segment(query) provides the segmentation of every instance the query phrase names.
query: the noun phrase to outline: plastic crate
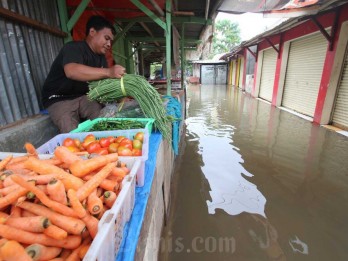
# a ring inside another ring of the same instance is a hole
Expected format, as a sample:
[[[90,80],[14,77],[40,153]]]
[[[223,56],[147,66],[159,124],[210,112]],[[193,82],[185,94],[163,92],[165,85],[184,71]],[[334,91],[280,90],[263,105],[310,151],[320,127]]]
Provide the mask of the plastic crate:
[[[101,121],[110,121],[108,122],[117,121],[122,121],[127,120],[136,121],[145,124],[145,127],[143,128],[147,129],[149,134],[151,134],[152,130],[152,127],[155,120],[151,118],[96,118],[98,119],[91,120],[87,120],[79,124],[77,128],[71,131],[71,133],[85,132],[90,130],[95,124],[100,122]]]
[[[122,183],[122,189],[111,209],[105,212],[98,225],[98,232],[83,260],[84,261],[109,260],[115,260],[123,239],[124,228],[131,216],[134,207],[135,199],[135,185],[136,173],[141,164],[140,160],[133,158],[131,159],[125,159],[124,161],[131,169],[130,174],[126,176]]]
[[[37,149],[38,154],[53,154],[56,147],[61,146],[65,138],[69,137],[74,139],[76,138],[82,140],[89,134],[93,134],[97,139],[104,137],[112,136],[116,137],[120,136],[124,136],[128,138],[133,139],[134,135],[138,132],[144,132],[144,138],[142,148],[142,156],[135,157],[131,156],[119,156],[119,160],[123,161],[129,158],[141,159],[141,165],[137,172],[136,185],[140,187],[144,185],[145,173],[145,162],[148,158],[149,142],[149,134],[147,129],[131,129],[129,130],[102,131],[96,132],[91,132],[69,133],[59,134],[38,148]]]

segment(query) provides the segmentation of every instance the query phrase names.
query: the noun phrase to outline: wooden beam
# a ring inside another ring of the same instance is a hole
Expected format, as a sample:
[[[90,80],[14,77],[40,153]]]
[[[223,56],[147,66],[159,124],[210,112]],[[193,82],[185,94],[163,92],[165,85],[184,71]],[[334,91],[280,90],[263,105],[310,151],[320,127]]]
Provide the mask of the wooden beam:
[[[48,32],[59,37],[60,37],[64,38],[68,36],[68,34],[58,29],[42,23],[36,20],[32,19],[28,17],[15,12],[13,12],[5,8],[1,7],[0,8],[0,17],[10,20],[14,22],[32,27],[38,29],[42,31]]]
[[[268,37],[265,37],[265,39],[278,54],[279,54],[279,49],[275,47],[275,46],[272,42]]]

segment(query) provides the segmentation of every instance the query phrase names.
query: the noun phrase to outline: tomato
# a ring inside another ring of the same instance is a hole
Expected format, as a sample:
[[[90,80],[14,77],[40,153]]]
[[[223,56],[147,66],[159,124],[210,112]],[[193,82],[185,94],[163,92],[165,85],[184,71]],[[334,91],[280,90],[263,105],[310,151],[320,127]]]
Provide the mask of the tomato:
[[[136,149],[135,147],[132,151],[132,155],[135,156],[142,156],[142,152],[141,149]]]
[[[99,145],[100,143],[101,147],[105,148],[109,147],[110,143],[110,140],[107,138],[102,138],[99,140]]]
[[[88,144],[86,149],[88,153],[97,153],[96,151],[100,149],[101,147],[98,141],[93,141]]]
[[[117,153],[117,150],[119,146],[119,143],[111,143],[108,148],[108,152],[111,153]]]
[[[96,140],[96,136],[95,138],[94,134],[89,134],[83,139],[86,140]]]
[[[140,140],[134,139],[132,143],[133,147],[133,149],[137,149],[141,150],[142,148],[142,142]]]
[[[109,139],[110,144],[115,142],[115,138],[112,136],[107,137],[108,141]]]
[[[108,149],[106,148],[101,148],[97,150],[93,153],[96,153],[100,155],[105,155],[109,154]]]
[[[139,132],[137,133],[136,134],[134,137],[135,140],[140,140],[142,143],[144,138],[144,133],[143,132]]]
[[[114,142],[119,143],[124,139],[127,137],[121,136],[120,136],[116,138]]]
[[[63,141],[63,146],[67,147],[72,146],[76,146],[74,140],[73,139],[68,137],[69,138],[65,138]]]
[[[118,152],[119,156],[131,156],[133,155],[132,150],[131,150],[128,148],[121,146],[118,147]]]
[[[74,141],[76,147],[79,148],[82,146],[81,143],[81,141],[79,139],[75,138]]]
[[[125,139],[121,139],[123,140],[121,141],[119,146],[122,146],[130,149],[131,150],[133,149],[133,145],[131,140],[127,138],[123,138]]]
[[[65,146],[72,152],[79,152],[80,150],[75,146]]]

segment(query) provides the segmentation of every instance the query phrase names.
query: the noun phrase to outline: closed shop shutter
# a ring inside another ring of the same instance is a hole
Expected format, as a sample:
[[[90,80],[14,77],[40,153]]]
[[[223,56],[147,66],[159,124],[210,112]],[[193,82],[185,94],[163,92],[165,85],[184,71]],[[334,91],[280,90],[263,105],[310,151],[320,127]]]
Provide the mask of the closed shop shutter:
[[[312,117],[314,116],[315,108],[317,100],[326,53],[328,42],[320,32],[313,35],[291,42],[286,75],[283,95],[282,106]]]
[[[216,74],[216,84],[226,84],[227,82],[227,64],[222,64],[224,65],[218,65],[214,66],[216,67],[217,76]]]
[[[272,48],[268,49],[263,52],[263,57],[261,73],[260,88],[260,90],[259,97],[268,101],[272,101],[273,89],[275,76],[277,57],[278,53]]]
[[[348,52],[346,55],[343,72],[342,73],[342,77],[338,88],[338,92],[335,104],[335,107],[333,115],[333,125],[346,129],[348,129]]]
[[[214,84],[215,82],[215,66],[213,65],[201,65],[201,83],[204,84]]]
[[[240,67],[239,80],[238,87],[241,88],[242,88],[243,81],[244,67],[244,60],[245,59],[241,58],[240,63]]]
[[[232,77],[232,85],[234,86],[235,85],[236,77],[236,71],[237,65],[236,61],[233,61]]]

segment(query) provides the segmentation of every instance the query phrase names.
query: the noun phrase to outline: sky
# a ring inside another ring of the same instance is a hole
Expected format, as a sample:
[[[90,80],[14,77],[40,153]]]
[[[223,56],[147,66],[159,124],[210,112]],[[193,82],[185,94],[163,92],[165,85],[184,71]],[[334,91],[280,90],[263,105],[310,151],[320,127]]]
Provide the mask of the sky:
[[[240,15],[235,15],[219,12],[215,20],[227,19],[232,21],[238,23],[241,33],[241,40],[243,41],[248,40],[257,35],[271,29],[283,21],[285,20],[281,18],[263,18],[262,14],[249,13],[245,13]]]

